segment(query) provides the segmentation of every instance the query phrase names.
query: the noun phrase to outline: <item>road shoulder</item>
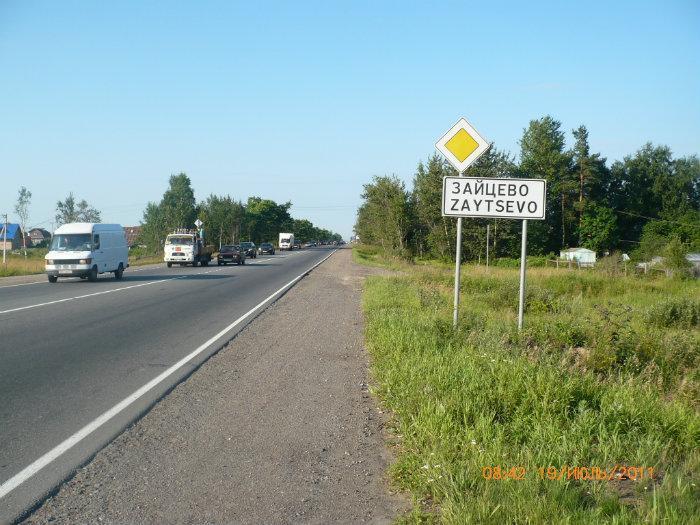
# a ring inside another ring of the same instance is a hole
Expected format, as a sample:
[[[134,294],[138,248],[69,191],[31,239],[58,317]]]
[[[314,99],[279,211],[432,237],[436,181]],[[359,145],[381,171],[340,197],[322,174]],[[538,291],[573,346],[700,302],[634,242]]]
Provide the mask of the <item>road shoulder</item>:
[[[360,307],[362,278],[377,271],[352,263],[350,250],[340,250],[258,317],[230,343],[100,453],[26,520],[30,523],[158,522],[189,523],[388,522],[407,506],[402,498],[391,493],[384,476],[390,459],[382,437],[383,419],[367,389],[367,356],[363,346],[363,321]]]

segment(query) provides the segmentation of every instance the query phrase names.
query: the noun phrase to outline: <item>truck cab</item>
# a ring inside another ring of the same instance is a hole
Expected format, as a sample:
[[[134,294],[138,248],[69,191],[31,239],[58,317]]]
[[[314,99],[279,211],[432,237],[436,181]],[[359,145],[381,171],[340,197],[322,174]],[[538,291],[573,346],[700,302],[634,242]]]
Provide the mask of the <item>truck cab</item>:
[[[169,234],[166,238],[164,250],[164,261],[169,269],[174,264],[178,264],[182,266],[190,264],[195,267],[199,264],[206,267],[211,259],[212,250],[206,247],[196,231],[188,230],[177,230],[176,232]]]

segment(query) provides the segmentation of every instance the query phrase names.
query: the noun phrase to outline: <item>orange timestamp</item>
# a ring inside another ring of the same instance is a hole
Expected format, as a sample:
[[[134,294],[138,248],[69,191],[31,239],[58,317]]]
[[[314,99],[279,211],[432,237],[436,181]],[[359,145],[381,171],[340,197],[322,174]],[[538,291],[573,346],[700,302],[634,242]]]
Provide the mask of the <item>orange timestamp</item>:
[[[571,466],[567,465],[559,466],[538,467],[530,472],[523,466],[511,466],[493,465],[482,467],[482,478],[489,480],[524,480],[529,477],[534,477],[543,480],[560,481],[575,480],[608,481],[623,480],[628,479],[633,480],[654,479],[655,467],[618,465],[610,467],[588,466]]]

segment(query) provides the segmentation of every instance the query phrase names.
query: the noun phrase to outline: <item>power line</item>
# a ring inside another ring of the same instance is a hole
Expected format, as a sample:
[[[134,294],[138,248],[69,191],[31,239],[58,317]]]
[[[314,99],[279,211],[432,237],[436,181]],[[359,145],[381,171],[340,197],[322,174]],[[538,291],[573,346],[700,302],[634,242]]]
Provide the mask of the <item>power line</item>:
[[[691,224],[672,220],[656,218],[633,213],[619,210],[614,210],[618,213],[627,215],[640,218],[644,218],[650,220],[660,221],[673,223],[695,228],[699,226]]]

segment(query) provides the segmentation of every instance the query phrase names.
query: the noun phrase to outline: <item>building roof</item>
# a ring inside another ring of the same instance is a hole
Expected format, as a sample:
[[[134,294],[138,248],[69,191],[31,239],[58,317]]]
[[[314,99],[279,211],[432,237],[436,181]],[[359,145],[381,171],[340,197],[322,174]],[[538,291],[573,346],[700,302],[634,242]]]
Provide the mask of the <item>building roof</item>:
[[[125,234],[127,243],[128,246],[132,246],[136,244],[136,240],[141,233],[142,227],[140,226],[125,226],[124,229]]]
[[[575,248],[570,248],[562,250],[561,249],[561,253],[584,252],[593,253],[596,253],[592,250],[590,250],[586,248],[580,247],[573,247]]]
[[[7,223],[7,233],[6,237],[8,241],[14,239],[20,229],[20,225],[13,223]],[[0,240],[4,239],[4,224],[0,229]]]
[[[50,238],[51,236],[50,232],[42,228],[34,228],[29,231],[29,233],[30,237],[35,238]]]

